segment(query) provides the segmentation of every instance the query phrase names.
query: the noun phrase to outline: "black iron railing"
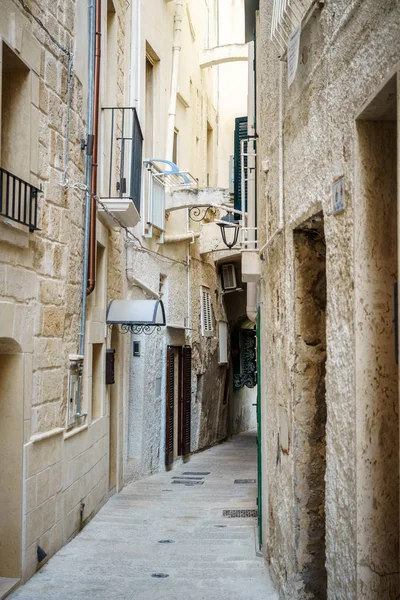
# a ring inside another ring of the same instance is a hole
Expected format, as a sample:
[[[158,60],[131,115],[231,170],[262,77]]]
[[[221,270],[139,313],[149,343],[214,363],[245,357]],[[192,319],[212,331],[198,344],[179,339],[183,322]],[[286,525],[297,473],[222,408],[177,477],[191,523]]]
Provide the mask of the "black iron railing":
[[[140,213],[141,182],[143,166],[142,161],[142,153],[143,137],[135,107],[107,107],[103,109],[104,121],[104,167],[105,179],[102,187],[101,198],[119,199],[130,198],[133,202],[138,212]]]
[[[37,224],[38,198],[39,189],[0,167],[0,215],[26,226],[32,232],[38,229]]]

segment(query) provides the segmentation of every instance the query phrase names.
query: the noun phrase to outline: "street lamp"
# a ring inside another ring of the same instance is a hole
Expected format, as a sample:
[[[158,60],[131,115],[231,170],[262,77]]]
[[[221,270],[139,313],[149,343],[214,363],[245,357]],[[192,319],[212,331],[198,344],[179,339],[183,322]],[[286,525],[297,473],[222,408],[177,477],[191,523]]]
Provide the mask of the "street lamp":
[[[237,243],[239,234],[239,224],[235,217],[234,213],[229,213],[220,219],[214,222],[220,227],[222,239],[225,245],[231,250]],[[230,229],[230,235],[231,239],[229,242],[227,239],[227,233]]]

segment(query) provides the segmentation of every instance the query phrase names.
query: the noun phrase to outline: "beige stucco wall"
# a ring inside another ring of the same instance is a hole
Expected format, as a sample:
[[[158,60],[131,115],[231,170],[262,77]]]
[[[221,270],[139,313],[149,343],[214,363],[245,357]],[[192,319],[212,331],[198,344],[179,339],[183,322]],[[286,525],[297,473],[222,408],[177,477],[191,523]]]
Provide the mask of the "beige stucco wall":
[[[205,255],[198,237],[164,244],[156,233],[151,239],[143,236],[143,221],[133,231],[142,245],[141,250],[137,241],[131,240],[127,250],[128,273],[156,293],[161,292],[166,311],[167,328],[150,336],[133,337],[141,343],[141,357],[132,357],[129,396],[126,401],[124,476],[126,480],[141,477],[165,467],[165,408],[166,346],[190,344],[193,350],[192,395],[192,451],[212,445],[228,436],[228,406],[225,386],[226,366],[219,366],[218,320],[227,320],[211,250]],[[220,102],[221,85],[216,68],[201,70],[199,63],[200,52],[207,46],[213,47],[217,44],[218,36],[214,3],[210,3],[210,12],[205,3],[190,0],[183,6],[182,29],[175,128],[178,132],[177,162],[180,169],[189,171],[199,182],[200,187],[215,185],[219,177],[218,169],[221,161],[226,165],[222,186],[228,186],[228,163],[235,116],[241,116],[244,108],[235,113],[228,98],[230,92],[242,106],[246,103],[247,86],[232,94],[233,80]],[[174,12],[176,3],[157,0],[150,2],[139,0],[133,4],[139,20],[132,28],[133,50],[137,68],[131,79],[131,96],[137,109],[144,136],[144,148],[153,147],[153,158],[166,158],[166,127],[170,97]],[[199,224],[187,220],[187,209],[167,212],[166,236],[185,235],[189,229],[199,235],[201,231]],[[145,65],[146,53],[153,59],[153,107],[154,123],[152,143],[146,138],[146,80]],[[214,331],[211,337],[201,335],[200,300],[201,285],[210,288],[213,308]],[[228,33],[230,16],[237,15],[231,34],[235,39],[243,18],[241,1],[231,4],[221,27]],[[135,298],[151,297],[139,284],[129,284],[128,297]],[[202,195],[202,201],[214,202],[215,189]],[[230,74],[239,73],[235,65],[230,65]],[[212,127],[212,143],[210,134],[207,142],[207,127]],[[192,200],[195,206],[197,193]],[[158,252],[158,258],[150,252]]]
[[[281,67],[283,75],[283,172],[284,226],[265,249],[261,293],[263,368],[262,372],[263,454],[263,527],[264,551],[284,598],[304,598],[308,596],[295,559],[295,486],[302,482],[296,480],[294,448],[291,444],[288,455],[281,451],[277,435],[288,428],[291,441],[295,437],[294,388],[296,377],[296,303],[297,292],[293,231],[318,212],[323,210],[326,247],[327,302],[326,323],[327,354],[326,369],[326,561],[329,599],[397,597],[398,591],[397,545],[398,529],[398,455],[397,397],[393,390],[393,348],[390,339],[380,339],[374,321],[383,310],[382,332],[391,327],[393,304],[392,280],[379,283],[374,272],[384,254],[383,270],[393,278],[397,272],[393,226],[388,230],[381,212],[385,196],[379,182],[384,182],[393,159],[394,143],[380,175],[359,187],[362,174],[378,167],[383,146],[356,135],[356,114],[394,69],[400,57],[398,33],[400,14],[397,2],[326,2],[322,10],[315,13],[301,35],[300,62],[294,83],[288,90],[286,63],[280,63],[270,39],[272,1],[261,0],[257,44],[259,192],[258,220],[260,247],[276,232],[279,224],[279,82]],[[344,174],[346,211],[334,217],[331,202],[333,181]],[[375,161],[360,162],[360,144],[375,150]],[[390,385],[381,380],[376,388],[372,378],[379,373],[381,359]],[[393,187],[390,196],[391,212],[396,201]],[[378,208],[375,198],[376,185],[380,187]],[[385,217],[393,224],[395,219],[393,211]],[[386,264],[389,250],[393,261]],[[385,521],[392,514],[391,525]],[[382,397],[389,393],[389,402]]]

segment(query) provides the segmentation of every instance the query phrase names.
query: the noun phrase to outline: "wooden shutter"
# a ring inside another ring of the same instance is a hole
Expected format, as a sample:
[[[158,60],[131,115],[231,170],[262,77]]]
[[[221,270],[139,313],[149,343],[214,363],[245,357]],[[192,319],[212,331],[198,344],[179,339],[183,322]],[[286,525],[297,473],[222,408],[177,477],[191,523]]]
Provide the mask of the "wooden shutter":
[[[175,350],[173,346],[168,346],[167,351],[167,366],[166,389],[166,434],[165,457],[165,461],[166,465],[170,465],[173,463],[174,451],[174,364]]]
[[[241,141],[248,138],[248,117],[240,117],[235,119],[234,150],[234,208],[241,211],[242,205],[241,171]],[[245,184],[245,209],[247,212],[247,181]],[[247,157],[243,157],[245,169],[247,166]],[[247,143],[244,144],[244,152],[247,153]]]
[[[202,287],[201,294],[201,311],[202,333],[203,336],[213,336],[213,322],[212,311],[211,296],[209,288]]]
[[[190,346],[183,346],[182,363],[182,374],[183,416],[182,423],[183,427],[182,444],[182,455],[190,454],[191,438],[191,377],[192,355],[192,350]]]

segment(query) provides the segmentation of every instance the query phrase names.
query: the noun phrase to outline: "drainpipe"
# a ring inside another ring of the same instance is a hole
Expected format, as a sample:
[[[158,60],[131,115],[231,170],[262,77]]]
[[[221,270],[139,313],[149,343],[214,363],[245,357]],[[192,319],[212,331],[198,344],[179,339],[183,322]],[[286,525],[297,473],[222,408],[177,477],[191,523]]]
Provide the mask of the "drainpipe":
[[[283,204],[284,196],[283,187],[284,167],[283,162],[284,158],[283,151],[283,104],[284,100],[283,91],[284,63],[281,60],[280,65],[279,97],[279,222],[278,229],[280,232],[283,228]]]
[[[134,107],[138,110],[139,106],[139,99],[140,97],[138,81],[138,69],[139,59],[138,50],[140,47],[140,9],[138,0],[134,0],[132,4],[131,36],[130,65],[130,105]]]
[[[90,217],[91,221],[90,226],[89,253],[89,268],[87,294],[91,294],[94,290],[96,282],[96,235],[97,205],[96,201],[97,191],[98,151],[99,112],[100,79],[101,39],[101,0],[96,0],[95,41],[94,39],[95,49],[94,78],[94,103],[93,126],[93,150],[92,161],[91,184],[91,206]]]
[[[138,287],[147,295],[155,299],[160,299],[160,294],[156,292],[148,286],[141,280],[134,276],[132,268],[127,268],[126,271],[127,278],[130,285]]]
[[[250,228],[256,228],[256,170],[255,143],[253,139],[250,139],[248,143],[248,195],[247,218],[247,226]],[[252,138],[255,134],[254,123],[254,79],[253,72],[254,50],[254,42],[249,44],[249,68],[248,72],[249,76],[248,85],[248,135]],[[246,312],[248,317],[251,322],[255,322],[257,317],[257,282],[248,282],[246,294]],[[255,248],[256,233],[254,229],[249,229],[247,238],[249,243],[247,246],[250,250]]]
[[[175,11],[174,22],[173,45],[172,69],[171,78],[171,85],[169,107],[167,127],[166,156],[167,160],[172,161],[174,133],[176,112],[176,100],[178,87],[179,65],[181,46],[182,24],[183,0],[175,0]]]
[[[81,326],[79,350],[79,354],[83,357],[85,348],[85,340],[87,301],[88,280],[89,268],[89,249],[91,214],[91,196],[92,166],[92,155],[87,147],[85,171],[86,197],[86,204],[84,228],[83,270],[82,289],[82,303]],[[88,71],[88,79],[89,83],[88,90],[87,121],[87,144],[89,147],[93,134],[94,102],[94,86],[90,83],[94,81],[95,63],[95,46],[94,42],[95,34],[95,0],[90,0],[89,7],[89,28],[88,32],[89,42]],[[80,405],[80,395],[78,392],[78,402]]]

